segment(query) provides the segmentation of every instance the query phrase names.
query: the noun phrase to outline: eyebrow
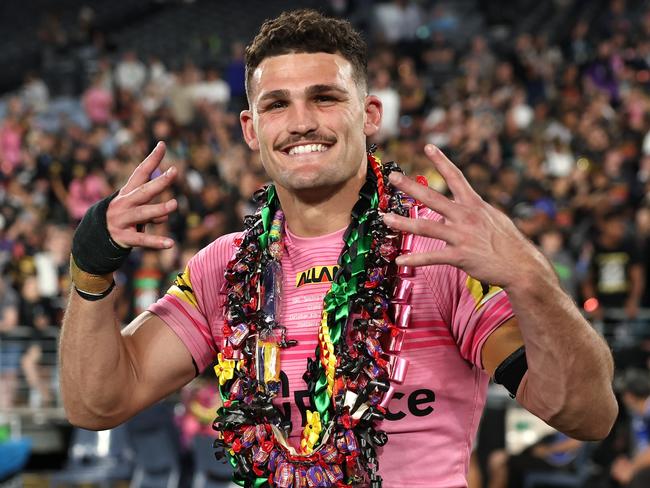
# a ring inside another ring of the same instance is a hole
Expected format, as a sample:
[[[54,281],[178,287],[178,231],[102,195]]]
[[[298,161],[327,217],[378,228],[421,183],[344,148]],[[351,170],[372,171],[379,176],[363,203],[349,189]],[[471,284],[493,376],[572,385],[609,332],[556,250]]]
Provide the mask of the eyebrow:
[[[279,89],[277,90],[273,90],[266,93],[261,96],[258,100],[259,102],[263,102],[270,99],[276,99],[289,98],[289,90],[283,89]]]
[[[313,96],[317,94],[328,92],[336,92],[342,95],[348,95],[348,91],[334,84],[316,84],[308,87],[305,91],[307,96]],[[289,98],[290,94],[289,90],[283,89],[278,89],[267,92],[259,98],[258,102],[263,102],[268,100],[285,99]]]
[[[313,85],[307,88],[306,93],[309,96],[313,96],[313,95],[325,92],[335,92],[339,93],[343,95],[347,95],[348,91],[342,88],[337,85],[331,84],[316,84],[318,85]]]

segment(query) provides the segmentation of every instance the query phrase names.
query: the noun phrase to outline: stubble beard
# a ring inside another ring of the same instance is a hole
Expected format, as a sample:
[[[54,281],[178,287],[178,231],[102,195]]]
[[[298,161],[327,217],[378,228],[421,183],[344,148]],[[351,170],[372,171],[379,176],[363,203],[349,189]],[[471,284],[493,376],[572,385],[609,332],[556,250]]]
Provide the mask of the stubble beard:
[[[344,173],[333,171],[320,172],[313,178],[301,177],[297,178],[292,175],[282,175],[273,181],[282,187],[288,192],[294,195],[300,200],[307,203],[317,203],[325,201],[337,194],[355,175],[357,171],[349,171]]]

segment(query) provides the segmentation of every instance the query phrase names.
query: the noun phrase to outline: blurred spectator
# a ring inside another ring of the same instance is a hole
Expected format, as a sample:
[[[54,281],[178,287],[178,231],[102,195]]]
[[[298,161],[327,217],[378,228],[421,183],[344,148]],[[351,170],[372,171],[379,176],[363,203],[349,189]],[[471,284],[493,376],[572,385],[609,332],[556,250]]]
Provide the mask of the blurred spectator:
[[[571,151],[569,143],[563,141],[558,137],[551,142],[546,152],[545,171],[548,176],[553,177],[566,177],[570,175],[574,169],[575,162],[575,158]]]
[[[527,202],[519,202],[512,210],[512,214],[514,222],[520,231],[527,237],[532,240],[536,240],[546,228],[548,224],[548,217],[544,212],[535,208],[534,206]]]
[[[72,178],[66,190],[60,179],[52,181],[58,198],[66,207],[73,221],[80,221],[86,211],[92,204],[110,194],[110,188],[100,165],[95,158],[97,157],[92,148],[85,145],[80,145],[73,152]]]
[[[569,295],[575,299],[577,298],[578,284],[578,277],[576,276],[575,263],[574,259],[566,249],[564,243],[564,237],[560,230],[556,228],[550,228],[541,233],[539,240],[541,250],[549,260],[553,266],[559,278],[563,288]]]
[[[7,113],[0,124],[0,178],[4,177],[9,178],[17,168],[22,159],[23,140],[22,140],[25,129],[22,119],[23,113],[23,105],[18,97],[11,97],[7,105]]]
[[[375,35],[380,39],[390,43],[396,43],[402,41],[410,41],[414,39],[418,28],[422,22],[422,13],[418,5],[411,0],[394,0],[391,2],[381,3],[375,6],[373,13],[377,23]]]
[[[455,62],[456,52],[453,46],[441,32],[434,32],[432,35],[431,44],[425,47],[422,57],[425,67],[426,76],[430,79],[433,86],[438,87],[453,76],[457,68]]]
[[[141,254],[141,261],[139,266],[135,271],[133,275],[133,288],[134,314],[138,315],[147,310],[149,306],[155,302],[161,294],[163,281],[165,277],[161,269],[160,257],[159,253],[154,250],[144,249]]]
[[[598,34],[602,37],[609,37],[617,33],[622,33],[630,31],[632,28],[632,18],[626,8],[627,0],[610,0],[607,8],[602,10],[596,21],[596,26]]]
[[[115,69],[115,83],[118,88],[133,94],[139,94],[144,86],[146,80],[147,72],[145,65],[139,59],[134,51],[126,51],[123,55],[121,60],[117,65]]]
[[[173,74],[167,71],[166,67],[160,59],[153,57],[149,60],[148,71],[148,81],[144,89],[141,101],[143,111],[148,116],[150,116],[160,109],[164,104],[171,88],[175,83]]]
[[[192,97],[193,86],[198,80],[198,72],[192,64],[188,63],[181,72],[176,75],[175,80],[170,90],[169,98],[170,108],[174,119],[176,123],[182,126],[188,125],[194,119],[194,105]]]
[[[230,58],[225,68],[225,73],[224,78],[230,88],[231,100],[231,111],[238,113],[247,107],[245,88],[245,72],[244,51],[245,45],[241,42],[237,41],[232,43],[230,50]]]
[[[429,26],[434,33],[447,33],[455,31],[459,25],[459,20],[457,16],[453,11],[450,4],[439,3],[435,3],[431,12]]]
[[[571,33],[571,38],[568,47],[568,55],[571,60],[572,61],[579,66],[583,65],[590,59],[592,47],[587,37],[589,27],[587,22],[584,20],[578,20],[574,26]]]
[[[477,35],[472,40],[470,50],[464,61],[467,69],[471,71],[475,70],[481,80],[486,80],[491,79],[494,73],[496,62],[496,60],[487,43],[486,39],[482,35]]]
[[[597,47],[597,55],[595,60],[588,67],[586,71],[587,76],[586,81],[590,82],[594,88],[600,90],[607,95],[610,100],[618,100],[619,93],[618,84],[616,78],[616,70],[618,66],[616,55],[613,51],[613,47],[610,40],[603,40]]]
[[[399,135],[400,98],[398,92],[392,87],[390,71],[382,67],[375,75],[371,82],[369,93],[376,96],[381,100],[383,107],[383,115],[381,128],[375,137],[378,143],[382,143],[389,139]]]
[[[16,328],[18,324],[19,312],[19,296],[4,279],[0,281],[0,410],[12,407],[15,403],[15,399],[22,347],[20,343],[13,340],[11,334]]]
[[[24,280],[21,290],[20,324],[30,329],[30,336],[27,348],[21,360],[22,369],[30,389],[30,396],[29,405],[33,407],[49,406],[52,399],[52,392],[50,386],[51,375],[53,371],[52,364],[46,365],[41,363],[44,352],[51,352],[56,349],[55,340],[47,336],[46,331],[54,322],[54,314],[48,300],[39,293],[38,284],[36,276],[29,276]]]
[[[98,73],[93,80],[91,85],[84,93],[82,97],[82,102],[86,115],[91,122],[96,125],[104,125],[110,122],[112,116],[113,100],[113,96],[109,88],[105,86],[104,79]]]
[[[214,436],[214,431],[212,425],[215,415],[216,410],[221,406],[221,400],[217,385],[207,373],[196,379],[181,390],[181,399],[182,409],[177,410],[176,417],[176,421],[180,428],[182,445],[186,449],[191,449],[192,443],[192,438],[198,435],[203,435]]]
[[[603,308],[624,308],[627,316],[634,319],[637,315],[640,301],[645,284],[643,269],[638,249],[635,242],[626,236],[626,223],[624,214],[619,210],[613,209],[598,218],[597,231],[594,241],[589,272],[583,284],[583,295],[585,299],[597,298],[599,307],[593,314],[601,319],[603,315]]]
[[[43,80],[34,73],[32,71],[26,75],[24,84],[21,91],[22,99],[27,109],[37,113],[41,113],[47,110],[49,102],[49,89]]]
[[[510,455],[505,451],[499,450],[492,453],[489,461],[490,481],[487,488],[523,488],[525,474],[530,471],[538,472],[543,471],[553,472],[562,471],[568,472],[572,470],[578,451],[582,446],[583,442],[567,437],[564,433],[556,432],[546,436],[517,455]]]
[[[38,29],[38,36],[43,43],[47,46],[52,46],[61,49],[68,43],[68,34],[62,24],[60,16],[54,11],[48,11],[42,18],[40,27]]]
[[[630,450],[627,456],[619,456],[611,466],[610,475],[622,486],[628,488],[644,488],[650,485],[650,373],[646,370],[631,370],[626,371],[623,389],[623,403],[631,418],[631,435]]]
[[[193,90],[193,98],[196,102],[201,101],[205,101],[211,104],[218,104],[220,107],[227,108],[230,98],[230,89],[227,83],[221,79],[219,71],[215,67],[211,67],[206,70],[204,79],[196,83]]]
[[[650,287],[647,283],[650,278],[650,206],[646,205],[638,210],[636,214],[636,231],[637,229],[636,240],[639,247],[643,262],[643,272],[646,282],[644,288],[644,292],[641,299],[641,307],[646,308],[650,308]]]
[[[405,57],[400,59],[398,66],[398,91],[400,98],[400,112],[404,115],[406,120],[411,120],[411,117],[424,115],[425,104],[427,103],[427,94],[422,79],[417,75],[415,63],[411,57]],[[411,124],[404,121],[402,121],[407,127]]]

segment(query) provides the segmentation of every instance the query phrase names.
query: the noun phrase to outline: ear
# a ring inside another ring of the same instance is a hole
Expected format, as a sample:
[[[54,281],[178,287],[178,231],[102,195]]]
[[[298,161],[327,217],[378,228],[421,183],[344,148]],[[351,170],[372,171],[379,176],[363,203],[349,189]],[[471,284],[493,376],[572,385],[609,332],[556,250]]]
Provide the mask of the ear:
[[[367,137],[371,136],[378,132],[381,122],[383,111],[383,107],[379,98],[373,95],[368,95],[365,99],[365,110],[364,133]]]
[[[244,139],[251,150],[255,151],[259,151],[259,142],[255,130],[253,119],[253,115],[251,110],[245,110],[240,113],[240,122]]]

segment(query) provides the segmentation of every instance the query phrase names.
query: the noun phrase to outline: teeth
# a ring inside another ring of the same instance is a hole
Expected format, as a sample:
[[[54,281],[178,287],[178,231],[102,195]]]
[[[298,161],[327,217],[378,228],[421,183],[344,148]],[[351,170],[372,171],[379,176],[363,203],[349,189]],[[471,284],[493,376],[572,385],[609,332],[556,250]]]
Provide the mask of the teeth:
[[[328,147],[321,144],[307,144],[303,145],[295,146],[290,149],[288,153],[290,155],[311,153],[314,152],[322,152],[327,151]]]

